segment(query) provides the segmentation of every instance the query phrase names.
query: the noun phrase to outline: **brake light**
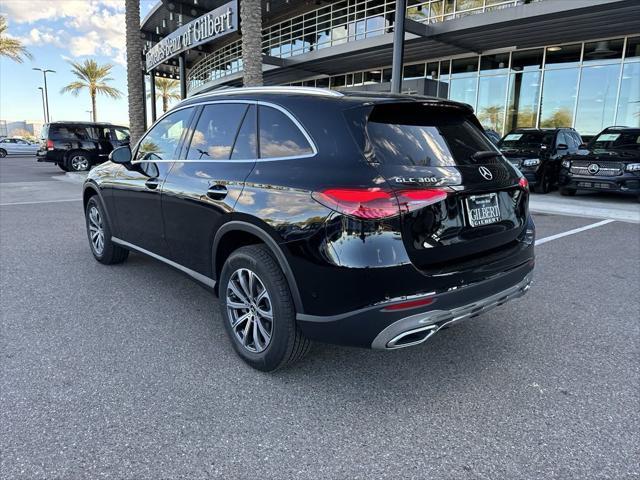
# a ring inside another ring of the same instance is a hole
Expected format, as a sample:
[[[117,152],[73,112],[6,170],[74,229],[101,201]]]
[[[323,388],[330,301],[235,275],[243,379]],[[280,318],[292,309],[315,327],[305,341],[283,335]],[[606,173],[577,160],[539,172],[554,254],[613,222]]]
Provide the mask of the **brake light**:
[[[528,180],[524,177],[520,177],[519,181],[518,183],[521,188],[527,191],[529,190],[529,184]]]
[[[324,205],[343,214],[359,218],[372,220],[392,217],[404,213],[410,212],[441,201],[447,197],[448,191],[444,189],[432,189],[389,191],[378,188],[369,188],[365,189],[327,189],[320,192],[315,192],[311,195],[315,200]]]
[[[52,140],[50,139],[48,139],[46,144],[47,148],[47,150],[54,150],[54,144]]]

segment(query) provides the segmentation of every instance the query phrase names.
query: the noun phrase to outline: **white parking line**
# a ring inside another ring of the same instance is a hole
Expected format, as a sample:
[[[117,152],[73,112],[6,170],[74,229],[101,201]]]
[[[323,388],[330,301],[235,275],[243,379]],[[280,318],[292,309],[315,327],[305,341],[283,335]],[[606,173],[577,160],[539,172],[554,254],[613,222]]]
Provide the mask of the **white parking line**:
[[[605,225],[613,222],[616,220],[610,219],[605,220],[588,225],[557,234],[536,240],[535,245],[537,246],[548,242],[553,240],[578,233]]]
[[[27,205],[38,204],[56,203],[63,202],[76,202],[82,200],[79,198],[75,198],[73,199],[62,199],[52,200],[32,201],[16,202],[4,203],[0,203],[0,206]]]

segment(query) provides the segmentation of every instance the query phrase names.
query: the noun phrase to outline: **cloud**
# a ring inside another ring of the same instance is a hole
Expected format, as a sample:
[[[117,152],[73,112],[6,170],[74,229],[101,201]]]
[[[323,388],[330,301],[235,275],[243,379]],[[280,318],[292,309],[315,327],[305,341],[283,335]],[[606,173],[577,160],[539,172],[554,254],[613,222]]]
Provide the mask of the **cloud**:
[[[18,38],[26,45],[40,46],[45,45],[53,45],[60,48],[64,48],[64,43],[62,39],[65,35],[65,31],[54,31],[53,29],[46,27],[41,27],[39,28],[32,28],[26,36]]]
[[[37,27],[32,28],[28,35],[21,38],[27,45],[39,45],[50,44],[62,48],[67,48],[72,56],[104,55],[119,64],[126,65],[126,59],[124,0],[29,0],[29,8],[25,8],[25,0],[3,0],[0,4],[0,13],[6,14],[9,20],[16,23],[31,24],[38,23]],[[44,25],[46,19],[47,25],[59,20],[62,24],[62,29],[54,32],[51,28]]]

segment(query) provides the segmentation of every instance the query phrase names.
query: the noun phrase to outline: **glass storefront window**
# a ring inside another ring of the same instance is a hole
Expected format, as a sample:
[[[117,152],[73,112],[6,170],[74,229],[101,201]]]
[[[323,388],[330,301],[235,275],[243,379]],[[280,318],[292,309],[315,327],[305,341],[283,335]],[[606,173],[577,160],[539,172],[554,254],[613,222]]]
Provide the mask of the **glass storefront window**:
[[[630,59],[634,58],[640,60],[640,36],[636,37],[627,37],[627,44],[625,54],[625,59]]]
[[[546,71],[544,75],[541,109],[539,126],[542,128],[559,127],[572,127],[577,87],[579,69],[575,68],[573,69],[566,69]]]
[[[499,134],[503,132],[504,125],[505,103],[505,94],[507,86],[507,75],[500,75],[498,76],[491,76],[481,77],[479,81],[478,94],[477,116],[484,128],[493,130]]]
[[[432,62],[427,64],[426,69],[426,77],[432,79],[437,79],[439,74],[438,73],[438,62]]]
[[[476,100],[476,96],[477,76],[461,78],[452,78],[449,83],[449,98],[452,100],[466,103],[475,108]]]
[[[575,44],[571,45],[564,45],[547,47],[546,52],[545,68],[550,69],[571,67],[579,65],[581,56],[582,44]]]
[[[403,76],[404,79],[423,78],[425,75],[425,63],[413,65],[407,65],[404,67]]]
[[[535,127],[537,118],[539,96],[541,85],[541,79],[542,73],[538,71],[524,72],[512,74],[510,80],[507,106],[507,119],[505,129],[505,133],[517,128]]]
[[[486,55],[482,55],[480,62],[480,68],[481,74],[491,74],[506,73],[509,66],[509,53],[500,53],[502,54]]]
[[[623,39],[616,39],[614,40],[608,40],[586,43],[584,49],[583,65],[586,65],[619,62],[622,56],[623,45],[624,43]]]
[[[532,70],[537,70],[542,67],[543,57],[543,49],[532,49],[534,50],[512,51],[511,66],[511,70],[516,72]]]
[[[620,71],[620,64],[613,64],[583,68],[580,83],[575,129],[583,135],[595,135],[607,126],[613,125],[615,116],[617,90]]]
[[[626,63],[623,68],[618,105],[617,117],[615,121],[616,125],[622,125],[634,127],[640,127],[640,62]]]
[[[363,77],[364,84],[368,84],[379,83],[381,82],[381,71],[379,70],[373,70],[375,71],[364,72],[364,79]]]
[[[478,68],[478,57],[468,57],[470,58],[453,59],[452,62],[451,72],[454,76],[471,75],[476,75]]]

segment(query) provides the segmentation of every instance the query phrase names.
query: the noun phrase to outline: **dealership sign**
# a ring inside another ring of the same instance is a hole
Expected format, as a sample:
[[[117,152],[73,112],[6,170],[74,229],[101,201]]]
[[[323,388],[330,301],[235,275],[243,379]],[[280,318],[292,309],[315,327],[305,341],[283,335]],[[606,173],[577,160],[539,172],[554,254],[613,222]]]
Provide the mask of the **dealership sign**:
[[[234,32],[238,31],[238,7],[237,0],[234,0],[209,12],[181,27],[164,38],[148,51],[146,55],[146,69],[149,71],[169,59],[182,52]]]

